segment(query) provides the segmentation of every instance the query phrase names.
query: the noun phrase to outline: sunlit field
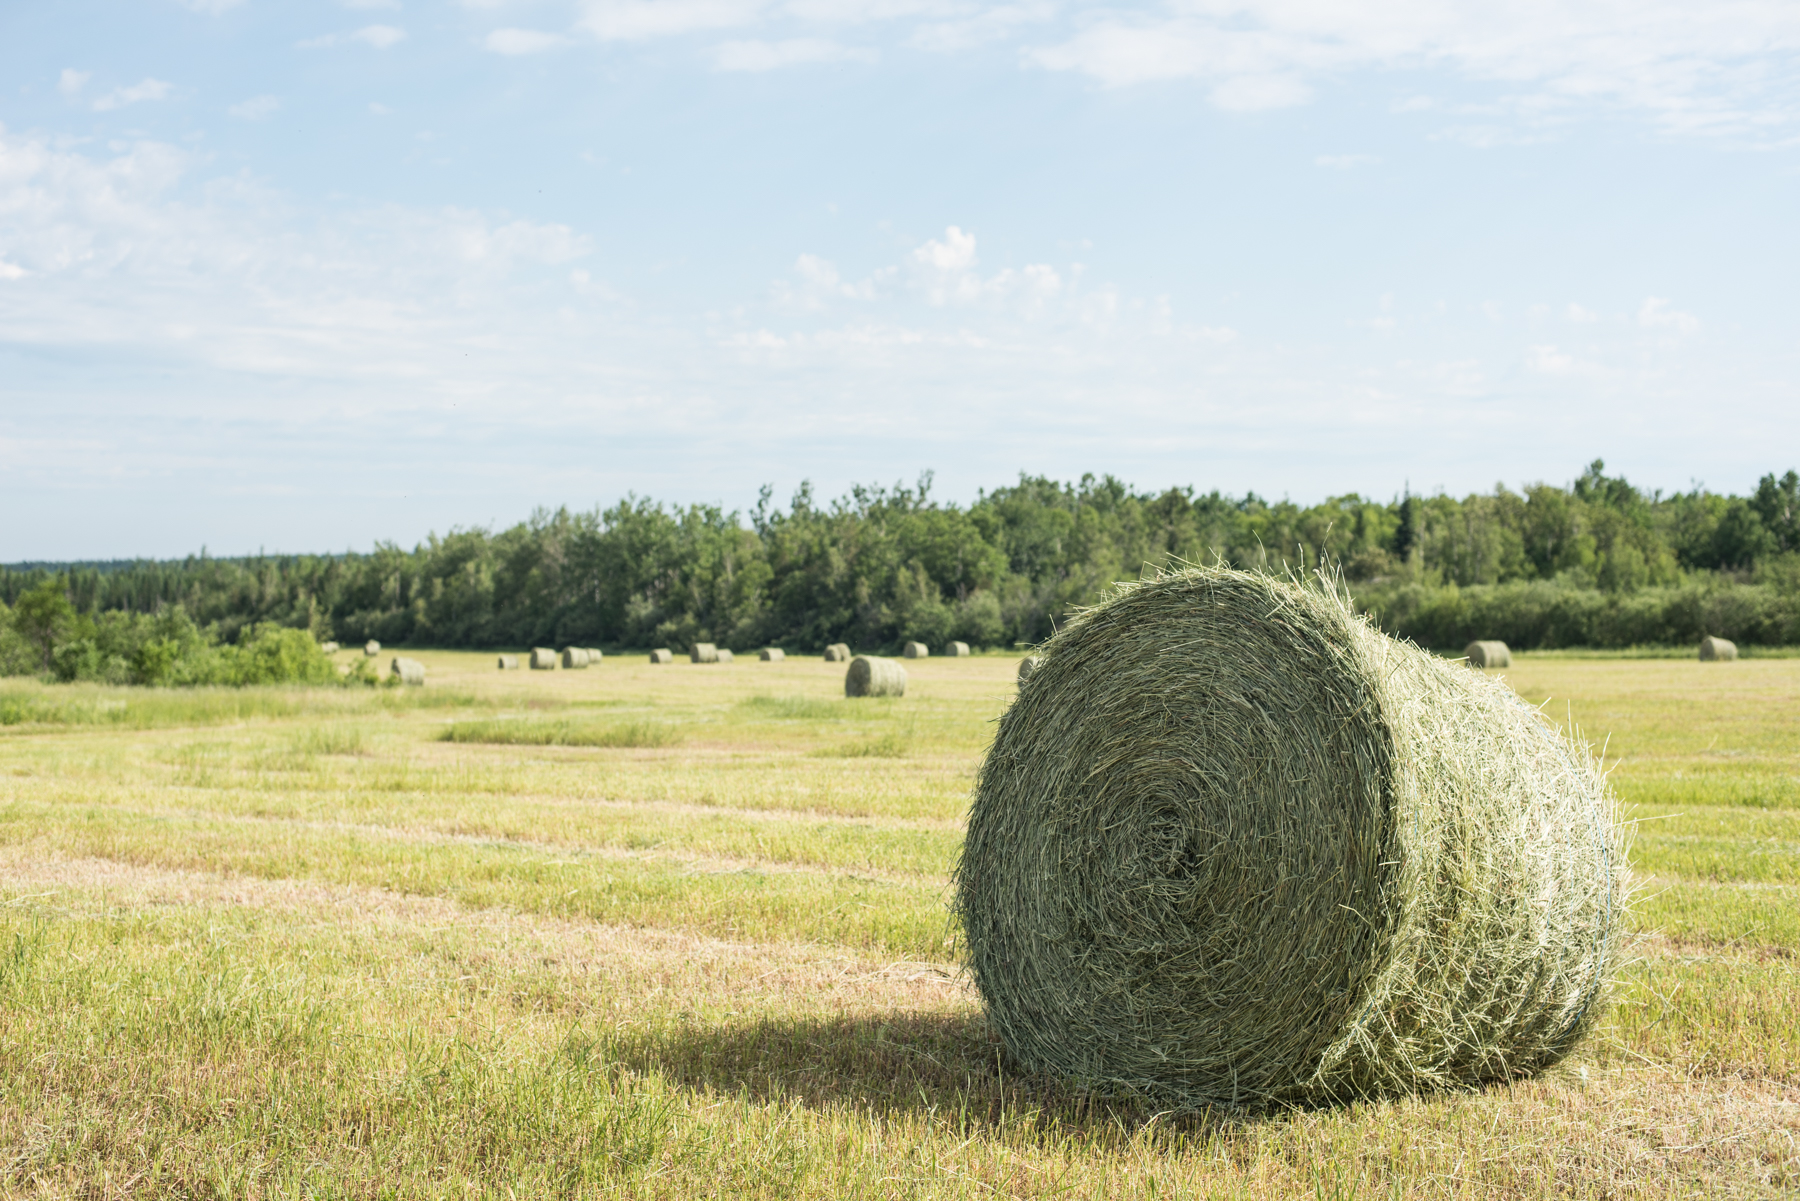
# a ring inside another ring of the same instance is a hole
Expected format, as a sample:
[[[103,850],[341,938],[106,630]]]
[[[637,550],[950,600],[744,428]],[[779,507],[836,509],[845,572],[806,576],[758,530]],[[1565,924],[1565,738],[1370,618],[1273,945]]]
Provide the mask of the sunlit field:
[[[0,682],[0,1193],[8,1196],[361,1197],[695,1196],[770,1197],[1590,1197],[1778,1194],[1800,1185],[1800,658],[1729,663],[1521,655],[1506,678],[1604,751],[1635,827],[1640,947],[1599,1038],[1549,1077],[1481,1091],[1265,1116],[1159,1114],[1092,1100],[1010,1072],[961,977],[945,900],[976,766],[1013,689],[1016,656],[911,662],[903,700],[843,700],[843,666],[806,658],[703,666],[616,658],[584,671],[496,672],[492,655],[423,651],[424,689],[131,690]]]

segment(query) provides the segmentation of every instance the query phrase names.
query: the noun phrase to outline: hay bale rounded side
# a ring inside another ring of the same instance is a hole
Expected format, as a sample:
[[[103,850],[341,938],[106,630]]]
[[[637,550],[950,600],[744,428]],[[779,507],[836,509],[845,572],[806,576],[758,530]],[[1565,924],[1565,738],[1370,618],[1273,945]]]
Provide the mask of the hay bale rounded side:
[[[733,652],[725,648],[718,648],[716,662],[723,664],[728,664],[734,662],[734,657]]]
[[[372,657],[377,656],[381,650],[381,644],[376,640],[372,639],[365,643],[363,650],[365,656]]]
[[[765,648],[759,652],[759,660],[766,662],[785,662],[785,652],[780,648]]]
[[[519,656],[512,654],[500,654],[497,658],[497,669],[502,671],[519,669],[520,664]]]
[[[602,662],[603,654],[599,648],[587,647],[589,648],[583,648],[586,652],[590,666],[597,666]]]
[[[951,641],[943,652],[949,657],[968,657],[971,653],[970,646],[965,642],[959,641]]]
[[[1039,657],[1035,655],[1028,655],[1021,659],[1017,671],[1017,682],[1022,685],[1034,674],[1039,662]]]
[[[850,649],[846,643],[834,643],[827,646],[824,653],[824,662],[848,662],[851,657]]]
[[[1702,639],[1699,649],[1699,660],[1704,661],[1732,661],[1738,659],[1738,651],[1734,642],[1722,638],[1707,636]]]
[[[694,643],[690,650],[690,662],[697,664],[713,664],[721,661],[719,651],[715,644],[709,643]]]
[[[930,651],[925,643],[909,640],[904,645],[902,653],[905,658],[912,659],[921,659],[929,657]]]
[[[859,655],[851,660],[845,676],[845,697],[903,697],[906,689],[906,673],[902,665],[891,659]]]
[[[971,971],[993,1027],[1021,1068],[1187,1107],[1317,1103],[1519,1077],[1561,1060],[1595,1025],[1620,956],[1628,875],[1612,794],[1590,757],[1499,682],[1379,634],[1337,595],[1225,569],[1193,569],[1117,590],[1055,635],[1000,725],[980,771],[955,887]]]
[[[336,654],[340,648],[338,643],[334,641],[326,641],[321,644],[320,648],[323,653],[328,654]]]
[[[425,682],[425,667],[420,661],[404,657],[394,657],[391,662],[391,672],[402,684],[410,686],[422,686]]]
[[[1505,642],[1496,640],[1480,640],[1469,643],[1465,648],[1464,654],[1471,666],[1479,668],[1503,668],[1511,666],[1510,650]]]
[[[659,648],[651,651],[649,655],[649,662],[653,664],[664,664],[671,663],[673,659],[671,650],[667,648]]]
[[[536,647],[530,651],[529,666],[531,670],[555,670],[557,663],[557,656],[555,650],[548,648]]]
[[[587,653],[584,648],[574,647],[568,647],[561,652],[561,666],[565,669],[579,669],[586,668],[589,664]]]

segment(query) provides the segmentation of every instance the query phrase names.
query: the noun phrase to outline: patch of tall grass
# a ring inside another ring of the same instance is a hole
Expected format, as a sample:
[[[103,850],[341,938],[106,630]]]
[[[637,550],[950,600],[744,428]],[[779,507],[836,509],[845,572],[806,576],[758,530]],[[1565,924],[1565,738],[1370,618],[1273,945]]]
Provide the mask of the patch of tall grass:
[[[471,694],[427,689],[353,691],[330,687],[252,686],[211,686],[177,689],[81,684],[46,684],[18,680],[0,686],[0,727],[61,726],[142,729],[219,724],[317,714],[430,710],[488,707]]]
[[[673,725],[652,721],[599,724],[569,720],[513,719],[501,718],[463,721],[450,724],[438,735],[439,741],[509,745],[616,748],[658,748],[679,745],[683,740],[682,732]]]

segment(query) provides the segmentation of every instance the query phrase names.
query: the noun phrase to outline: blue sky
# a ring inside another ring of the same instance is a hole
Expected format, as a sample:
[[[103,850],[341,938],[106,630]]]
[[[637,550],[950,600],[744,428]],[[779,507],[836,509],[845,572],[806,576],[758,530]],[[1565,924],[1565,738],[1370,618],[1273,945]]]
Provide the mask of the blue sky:
[[[1596,455],[1646,487],[1742,490],[1800,461],[1800,6],[1762,2],[1368,3],[1185,0],[1129,5],[1052,0],[397,0],[278,5],[265,0],[0,5],[0,561],[354,547],[638,494],[746,508],[766,481],[784,498],[804,478],[825,494],[935,471],[939,496],[962,501],[1025,472],[1317,498],[1567,480]]]

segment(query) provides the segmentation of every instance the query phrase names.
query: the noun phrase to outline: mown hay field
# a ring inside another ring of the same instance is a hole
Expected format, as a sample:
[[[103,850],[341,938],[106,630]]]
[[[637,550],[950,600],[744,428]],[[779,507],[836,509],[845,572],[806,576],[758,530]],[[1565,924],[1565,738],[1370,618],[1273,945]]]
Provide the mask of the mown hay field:
[[[585,672],[498,672],[488,654],[417,652],[429,684],[406,690],[143,691],[0,683],[0,1196],[1272,1197],[1772,1195],[1800,1185],[1800,659],[1681,661],[1518,656],[1505,677],[1547,712],[1602,740],[1632,817],[1642,939],[1599,1037],[1548,1076],[1504,1088],[1261,1116],[1159,1114],[1116,1107],[1010,1074],[957,967],[947,884],[980,754],[1015,687],[1016,656],[914,660],[904,699],[844,700],[842,666],[808,658],[703,666],[613,656]]]

